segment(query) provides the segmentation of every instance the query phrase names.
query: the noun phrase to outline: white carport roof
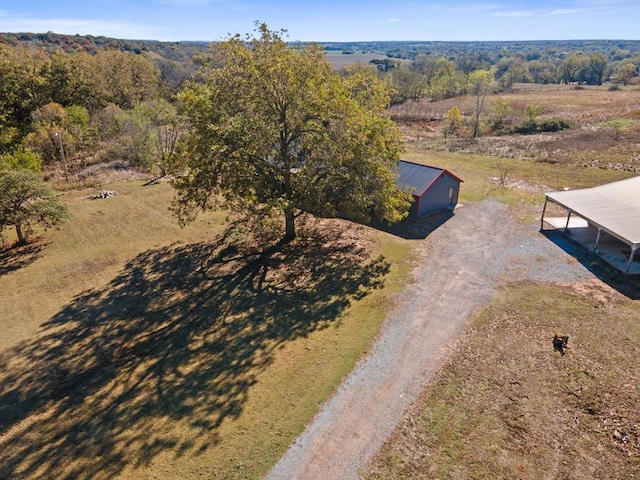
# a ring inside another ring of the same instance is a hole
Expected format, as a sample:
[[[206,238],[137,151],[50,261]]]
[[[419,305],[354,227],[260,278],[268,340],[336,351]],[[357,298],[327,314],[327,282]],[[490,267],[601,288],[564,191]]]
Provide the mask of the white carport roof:
[[[546,198],[566,208],[596,226],[631,246],[635,250],[640,244],[640,176],[591,188],[569,191],[562,191],[547,193]]]

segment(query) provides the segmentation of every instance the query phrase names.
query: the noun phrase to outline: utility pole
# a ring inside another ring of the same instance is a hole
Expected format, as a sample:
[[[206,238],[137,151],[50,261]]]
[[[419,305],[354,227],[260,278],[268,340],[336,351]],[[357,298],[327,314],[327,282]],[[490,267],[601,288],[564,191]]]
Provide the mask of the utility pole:
[[[55,135],[58,140],[62,159],[65,175],[66,180],[68,183],[69,179],[68,171],[67,167],[65,153],[63,148],[62,137],[60,133],[60,131],[55,131]]]

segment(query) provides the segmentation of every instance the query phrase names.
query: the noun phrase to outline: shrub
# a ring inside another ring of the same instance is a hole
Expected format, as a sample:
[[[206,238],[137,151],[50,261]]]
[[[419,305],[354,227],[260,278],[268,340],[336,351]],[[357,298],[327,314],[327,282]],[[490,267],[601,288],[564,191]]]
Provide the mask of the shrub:
[[[566,129],[571,128],[571,124],[568,120],[562,119],[547,119],[545,120],[531,120],[513,128],[512,133],[523,134],[529,134],[549,132],[555,132]]]
[[[460,134],[463,124],[462,114],[460,110],[457,106],[453,106],[446,114],[443,128],[443,134],[446,139],[450,135],[456,136]]]
[[[24,169],[36,172],[40,172],[42,169],[42,161],[39,154],[29,149],[22,146],[19,146],[13,153],[9,154],[0,155],[0,172],[14,170]]]
[[[539,128],[539,132],[556,132],[562,130],[571,128],[570,122],[564,119],[549,119],[538,122]]]

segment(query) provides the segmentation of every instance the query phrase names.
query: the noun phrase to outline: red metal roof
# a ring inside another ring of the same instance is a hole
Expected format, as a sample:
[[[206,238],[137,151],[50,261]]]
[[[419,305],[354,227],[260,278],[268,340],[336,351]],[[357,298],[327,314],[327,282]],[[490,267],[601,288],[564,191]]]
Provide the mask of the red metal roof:
[[[404,190],[409,192],[417,196],[421,196],[439,177],[446,173],[458,181],[463,182],[463,180],[445,169],[440,168],[403,160],[398,161],[399,176],[396,183]]]

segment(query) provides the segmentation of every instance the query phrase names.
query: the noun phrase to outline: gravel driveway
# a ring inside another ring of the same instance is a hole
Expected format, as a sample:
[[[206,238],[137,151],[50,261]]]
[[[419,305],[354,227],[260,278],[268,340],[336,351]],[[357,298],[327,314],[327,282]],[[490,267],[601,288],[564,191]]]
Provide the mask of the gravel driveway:
[[[429,381],[445,357],[473,310],[491,299],[494,289],[502,280],[526,279],[567,282],[590,279],[592,274],[556,245],[538,232],[536,224],[519,222],[508,215],[506,206],[491,199],[457,209],[455,215],[420,243],[418,264],[414,271],[415,281],[400,294],[395,308],[389,315],[369,355],[361,361],[294,444],[266,477],[270,480],[293,479],[356,479],[401,419],[404,412]]]

